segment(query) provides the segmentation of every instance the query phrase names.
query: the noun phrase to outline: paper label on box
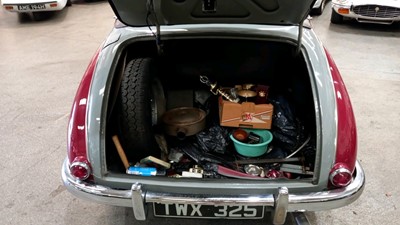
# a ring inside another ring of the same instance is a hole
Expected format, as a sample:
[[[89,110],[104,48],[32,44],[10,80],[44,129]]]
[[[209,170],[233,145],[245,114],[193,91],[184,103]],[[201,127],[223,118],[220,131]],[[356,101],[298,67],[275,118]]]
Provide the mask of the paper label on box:
[[[253,117],[254,113],[246,112],[242,114],[242,121],[246,121],[249,122],[253,120]]]

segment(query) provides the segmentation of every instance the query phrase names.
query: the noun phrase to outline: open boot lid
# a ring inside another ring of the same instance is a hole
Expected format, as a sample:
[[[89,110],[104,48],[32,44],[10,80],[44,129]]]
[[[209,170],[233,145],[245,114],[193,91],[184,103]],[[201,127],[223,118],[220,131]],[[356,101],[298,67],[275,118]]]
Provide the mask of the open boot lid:
[[[306,19],[313,5],[315,0],[108,0],[114,12],[120,21],[129,26],[136,27],[143,26],[156,25],[198,24],[218,23],[237,24],[263,24],[286,25],[299,25]]]

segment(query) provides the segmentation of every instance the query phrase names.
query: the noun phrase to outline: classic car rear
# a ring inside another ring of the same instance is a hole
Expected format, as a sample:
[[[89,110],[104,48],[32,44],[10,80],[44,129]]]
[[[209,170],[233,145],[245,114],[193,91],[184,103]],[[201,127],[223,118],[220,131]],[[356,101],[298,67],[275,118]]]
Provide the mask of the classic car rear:
[[[332,0],[332,7],[331,22],[337,24],[343,23],[345,19],[355,20],[361,23],[389,24],[400,21],[400,1],[396,0],[382,0],[378,1],[370,0],[357,0],[353,1],[343,0]]]
[[[287,212],[329,210],[347,205],[359,198],[364,186],[364,173],[357,159],[357,139],[355,122],[350,100],[336,65],[311,28],[303,24],[314,1],[305,1],[295,7],[288,1],[217,1],[156,1],[115,1],[110,2],[118,17],[115,27],[94,56],[78,89],[72,109],[68,130],[68,155],[62,167],[63,182],[69,191],[79,197],[105,204],[132,207],[136,220],[145,220],[149,204],[155,216],[199,218],[263,218],[266,212],[272,213],[274,225],[285,223]]]

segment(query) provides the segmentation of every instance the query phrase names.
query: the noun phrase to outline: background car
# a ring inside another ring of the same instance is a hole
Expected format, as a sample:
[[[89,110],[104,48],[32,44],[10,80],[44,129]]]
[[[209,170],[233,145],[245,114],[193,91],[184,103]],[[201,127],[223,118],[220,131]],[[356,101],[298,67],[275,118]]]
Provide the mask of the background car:
[[[137,1],[111,0],[110,4],[118,18],[113,29],[93,57],[83,77],[72,106],[68,128],[67,156],[62,167],[62,178],[66,189],[78,197],[96,202],[132,208],[136,220],[147,220],[148,207],[156,217],[212,218],[237,218],[246,219],[263,218],[266,212],[271,213],[274,224],[284,224],[287,212],[328,210],[352,204],[362,194],[365,180],[363,169],[357,159],[357,131],[350,99],[338,70],[331,56],[321,43],[306,19],[315,1],[305,0],[295,5],[282,1],[245,1],[222,1],[215,5],[210,1]]]
[[[361,23],[390,24],[400,21],[400,1],[396,0],[384,0],[380,1],[362,0],[355,0],[351,1],[347,0],[332,0],[332,7],[331,22],[335,24],[340,24],[346,19],[350,19],[355,20]]]
[[[54,11],[58,11],[63,10],[66,6],[70,6],[73,2],[70,0],[55,0],[51,1],[41,0],[1,0],[2,7],[6,10],[10,12],[16,12],[20,14],[20,15],[25,14],[32,14],[34,20],[39,20],[43,19],[43,14],[47,12]]]
[[[321,15],[323,12],[325,8],[327,1],[328,0],[316,0],[315,4],[313,6],[311,13],[313,15]]]

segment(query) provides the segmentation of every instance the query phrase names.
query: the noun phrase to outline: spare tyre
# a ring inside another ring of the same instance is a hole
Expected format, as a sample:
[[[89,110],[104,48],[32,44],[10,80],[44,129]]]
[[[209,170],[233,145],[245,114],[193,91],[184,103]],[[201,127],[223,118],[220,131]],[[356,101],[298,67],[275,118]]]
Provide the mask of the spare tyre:
[[[160,86],[156,76],[155,63],[153,59],[149,58],[138,58],[130,61],[126,67],[121,82],[120,91],[121,111],[120,124],[123,140],[122,140],[126,153],[131,160],[138,161],[142,158],[152,155],[158,158],[161,153],[156,141],[153,126],[158,122],[154,120],[155,114],[157,118],[162,115],[156,115],[161,114],[164,103],[163,90],[160,91]]]

